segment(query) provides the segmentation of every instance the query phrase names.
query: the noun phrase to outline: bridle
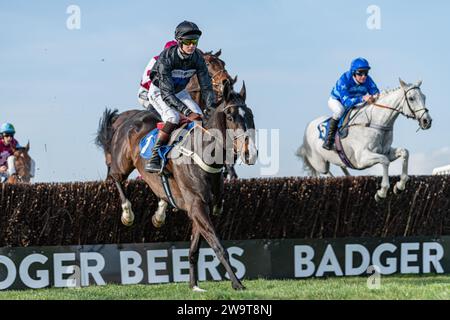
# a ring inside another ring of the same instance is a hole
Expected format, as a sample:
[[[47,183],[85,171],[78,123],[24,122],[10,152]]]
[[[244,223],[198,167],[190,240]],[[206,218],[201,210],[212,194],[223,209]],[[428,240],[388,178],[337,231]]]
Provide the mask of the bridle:
[[[243,146],[244,148],[245,143],[245,139],[247,139],[249,135],[249,134],[246,129],[244,132],[238,135],[234,136],[233,137],[233,154],[235,155],[239,155],[242,151]],[[244,104],[234,104],[228,105],[223,109],[224,113],[226,109],[233,107],[239,108],[244,107],[242,108],[247,108],[247,106],[244,102]],[[239,149],[237,144],[241,138],[244,138],[244,142],[242,144],[241,142],[241,146]]]
[[[218,97],[221,97],[222,95],[220,88],[222,85],[222,83],[218,82],[217,83],[216,77],[221,74],[224,73],[226,74],[226,78],[232,83],[232,80],[227,71],[225,68],[222,68],[214,73],[211,77],[211,81],[213,88],[213,89],[217,94]],[[202,90],[200,89],[202,88],[198,87],[197,88],[189,90],[189,91],[194,92],[198,92]],[[206,63],[209,64],[209,62]]]
[[[418,110],[413,110],[409,102],[407,95],[408,92],[412,90],[419,89],[417,85],[406,90],[404,90],[404,98],[408,107],[409,111],[411,112],[412,116],[406,113],[402,110],[399,110],[399,108],[393,108],[388,106],[375,103],[372,104],[377,107],[382,108],[388,109],[403,115],[407,118],[415,119],[419,121],[421,121],[422,117],[429,111],[426,107]],[[421,116],[417,119],[416,113],[421,112],[419,111],[424,111]]]
[[[222,73],[226,73],[227,77],[228,80],[230,78],[227,71],[226,71],[225,68],[222,69],[216,72],[211,76],[211,80],[213,87],[218,87],[222,85],[221,83],[218,83],[215,81],[215,77],[220,74]]]

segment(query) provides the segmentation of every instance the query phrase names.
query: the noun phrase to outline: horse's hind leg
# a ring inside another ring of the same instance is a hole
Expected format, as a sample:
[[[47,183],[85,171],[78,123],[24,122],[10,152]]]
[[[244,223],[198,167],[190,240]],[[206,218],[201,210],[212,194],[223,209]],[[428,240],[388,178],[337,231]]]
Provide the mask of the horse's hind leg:
[[[389,160],[393,161],[401,157],[403,161],[402,166],[402,171],[400,179],[395,185],[393,190],[395,194],[398,194],[405,190],[406,184],[406,183],[409,179],[408,172],[408,166],[409,152],[407,149],[401,148],[391,148],[389,155]]]
[[[152,224],[157,228],[159,228],[164,224],[166,216],[166,212],[168,205],[167,201],[161,200],[158,203],[158,208],[154,215],[152,217]]]
[[[127,199],[123,190],[122,182],[124,179],[123,180],[119,179],[117,179],[113,177],[113,179],[117,188],[118,189],[121,200],[122,211],[121,222],[126,226],[130,226],[133,224],[135,216],[132,210],[131,202]]]

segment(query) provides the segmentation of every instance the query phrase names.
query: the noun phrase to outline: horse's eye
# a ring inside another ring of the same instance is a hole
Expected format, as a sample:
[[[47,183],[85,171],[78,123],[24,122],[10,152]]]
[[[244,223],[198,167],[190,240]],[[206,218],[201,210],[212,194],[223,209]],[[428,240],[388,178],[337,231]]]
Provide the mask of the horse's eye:
[[[411,102],[415,100],[414,97],[410,97],[409,100],[410,102],[411,100]]]
[[[233,119],[232,115],[227,115],[226,117],[228,121],[233,121]]]

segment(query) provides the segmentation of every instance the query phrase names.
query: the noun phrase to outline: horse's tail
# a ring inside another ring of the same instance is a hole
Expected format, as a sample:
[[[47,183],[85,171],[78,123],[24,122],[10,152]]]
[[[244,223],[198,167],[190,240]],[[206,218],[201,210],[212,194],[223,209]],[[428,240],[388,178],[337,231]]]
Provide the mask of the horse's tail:
[[[306,132],[305,134],[304,141],[302,145],[298,148],[295,154],[298,157],[302,160],[303,164],[303,169],[307,172],[312,176],[318,176],[319,174],[314,168],[311,164],[307,156],[308,152],[309,145],[307,144],[306,137]]]
[[[105,153],[111,153],[111,143],[114,132],[112,125],[118,116],[118,109],[111,110],[106,108],[104,112],[102,117],[99,122],[99,126],[97,132],[97,136],[95,140],[95,144],[99,147],[103,149]]]

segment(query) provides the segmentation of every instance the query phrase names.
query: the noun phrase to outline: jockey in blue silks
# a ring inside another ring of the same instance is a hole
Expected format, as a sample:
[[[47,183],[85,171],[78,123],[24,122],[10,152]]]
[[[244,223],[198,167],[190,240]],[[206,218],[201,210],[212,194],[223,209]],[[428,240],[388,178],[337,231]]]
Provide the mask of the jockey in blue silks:
[[[332,110],[333,114],[329,124],[329,130],[322,148],[329,150],[333,149],[334,139],[337,129],[339,121],[345,112],[345,111],[354,106],[358,107],[363,106],[367,103],[372,103],[378,98],[379,90],[373,80],[368,74],[371,67],[366,59],[359,57],[352,61],[350,70],[343,74],[336,83],[331,92],[331,95],[328,101],[328,107]]]

